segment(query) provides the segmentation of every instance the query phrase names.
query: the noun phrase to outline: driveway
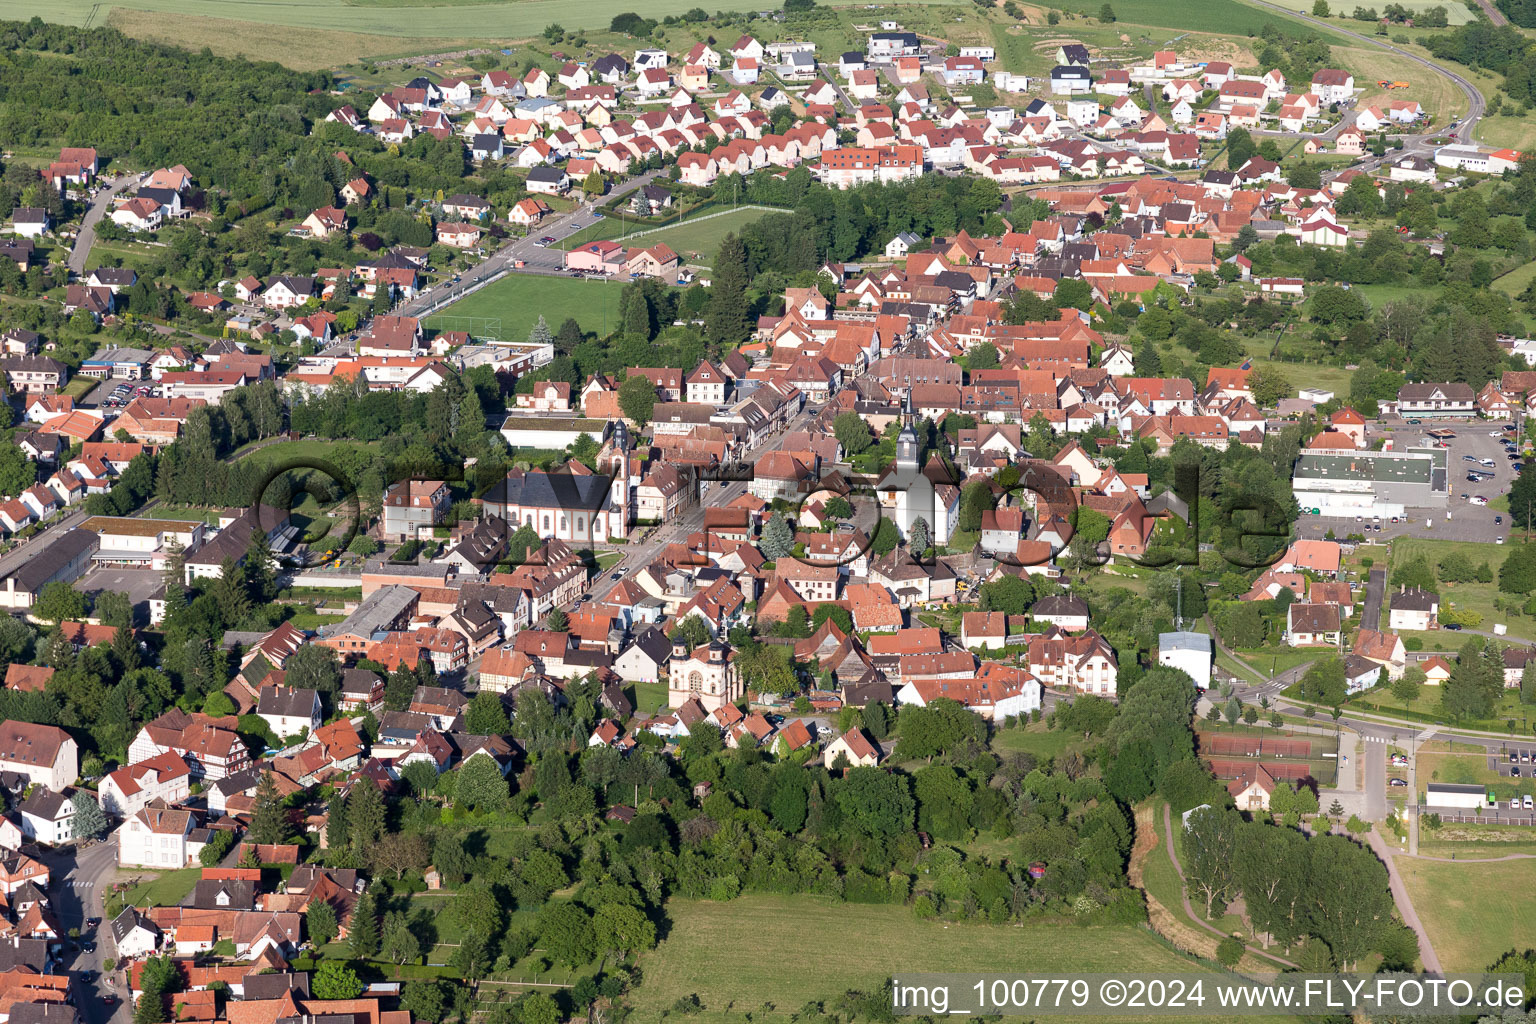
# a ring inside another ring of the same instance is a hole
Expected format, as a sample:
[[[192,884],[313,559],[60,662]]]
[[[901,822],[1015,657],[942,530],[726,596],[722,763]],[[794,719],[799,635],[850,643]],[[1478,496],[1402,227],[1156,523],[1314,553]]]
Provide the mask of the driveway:
[[[1362,615],[1361,625],[1363,629],[1379,630],[1380,615],[1386,582],[1386,573],[1384,569],[1374,568],[1369,572],[1366,590],[1366,599]]]
[[[148,175],[142,173],[119,179],[94,197],[83,219],[68,260],[69,270],[76,275],[84,274],[88,257],[96,236],[96,226],[113,204],[113,199],[121,192],[142,182]]]

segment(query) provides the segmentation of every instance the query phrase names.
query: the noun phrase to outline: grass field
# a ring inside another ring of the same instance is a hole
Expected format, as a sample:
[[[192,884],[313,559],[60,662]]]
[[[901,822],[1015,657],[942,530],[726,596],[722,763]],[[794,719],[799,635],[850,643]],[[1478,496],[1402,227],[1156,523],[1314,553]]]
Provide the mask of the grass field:
[[[1497,290],[1511,297],[1515,297],[1521,294],[1536,278],[1536,261],[1525,264],[1510,272],[1505,274],[1494,280],[1492,287]]]
[[[1536,832],[1527,827],[1509,826],[1475,823],[1447,823],[1437,830],[1420,828],[1420,853],[1424,855],[1449,858],[1454,855],[1457,860],[1495,858],[1517,853],[1536,854]]]
[[[917,920],[907,907],[843,904],[816,897],[753,895],[726,902],[672,900],[667,907],[671,923],[668,937],[639,961],[644,980],[634,995],[636,1020],[652,1024],[679,999],[697,993],[710,1021],[752,1012],[754,1020],[787,1020],[809,1000],[830,1001],[849,989],[871,991],[902,971],[944,972],[1053,971],[1147,973],[1189,972],[1193,965],[1147,932],[1133,928],[1100,927],[1076,929],[1056,923],[1009,926]]]
[[[1333,53],[1339,66],[1354,73],[1357,87],[1363,90],[1357,100],[1356,109],[1393,100],[1418,100],[1434,123],[1442,126],[1467,114],[1467,96],[1454,82],[1405,57],[1370,46],[1334,46]],[[1376,83],[1383,80],[1409,82],[1408,89],[1390,90],[1379,88]],[[1448,10],[1459,9],[1465,17],[1465,9],[1457,4],[1446,4]],[[1353,30],[1359,31],[1358,22]]]
[[[584,330],[605,334],[618,326],[618,300],[622,285],[618,282],[520,274],[510,274],[444,310],[444,315],[501,318],[503,339],[523,340],[540,315],[544,316],[551,330],[557,330],[567,317],[574,317]]]
[[[1536,862],[1523,860],[1495,863],[1445,863],[1405,857],[1395,860],[1415,908],[1427,930],[1443,968],[1449,972],[1482,970],[1511,948],[1527,949],[1536,933],[1536,889],[1529,884]]]
[[[1493,623],[1504,622],[1512,638],[1536,639],[1536,623],[1529,618],[1498,611],[1493,600],[1500,595],[1496,583],[1439,584],[1442,605],[1449,603],[1459,612],[1474,612],[1483,615],[1483,622],[1478,628],[1491,631]],[[1486,561],[1496,576],[1513,546],[1471,542],[1430,540],[1418,538],[1398,538],[1392,545],[1391,566],[1397,567],[1421,555],[1425,556],[1432,569],[1450,553],[1459,552],[1471,560],[1474,567]],[[1458,509],[1458,519],[1465,515],[1492,515],[1489,510]],[[1447,648],[1458,648],[1462,641],[1453,637],[1440,638]]]
[[[1023,729],[1003,729],[994,734],[991,740],[991,748],[1000,755],[1023,752],[1033,754],[1039,759],[1059,756],[1078,741],[1080,737],[1061,730],[1049,730],[1043,722],[1033,723]]]
[[[1412,12],[1422,11],[1437,5],[1446,7],[1448,20],[1451,25],[1460,25],[1473,20],[1473,16],[1467,5],[1451,0],[1401,0],[1403,6]],[[1341,12],[1354,9],[1336,2],[1333,6],[1335,13],[1335,19],[1344,27],[1367,34],[1372,25],[1368,22],[1352,22],[1338,16]],[[1271,0],[1275,5],[1309,15],[1312,11],[1312,3],[1308,0]]]
[[[765,216],[763,209],[727,210],[713,208],[703,214],[660,229],[639,229],[645,233],[630,236],[635,229],[629,224],[607,217],[558,244],[561,249],[570,250],[593,241],[607,239],[624,239],[627,245],[641,247],[664,243],[680,254],[686,263],[709,265],[720,243],[727,234],[737,232],[745,225]]]

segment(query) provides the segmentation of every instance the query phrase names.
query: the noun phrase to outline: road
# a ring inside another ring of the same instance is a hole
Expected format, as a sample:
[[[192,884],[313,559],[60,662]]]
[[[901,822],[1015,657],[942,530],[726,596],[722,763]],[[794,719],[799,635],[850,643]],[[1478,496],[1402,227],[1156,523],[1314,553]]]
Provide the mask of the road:
[[[563,254],[558,250],[535,245],[536,239],[548,236],[560,241],[597,222],[601,217],[591,212],[584,205],[571,212],[547,220],[535,228],[529,236],[509,243],[475,267],[463,273],[457,282],[434,286],[390,311],[393,315],[425,317],[442,309],[472,290],[489,283],[514,270],[513,262],[522,258],[533,271],[553,272],[563,266]],[[617,186],[613,196],[623,196],[652,181],[663,172],[659,170],[646,173]]]
[[[72,977],[87,971],[101,972],[104,959],[115,955],[110,936],[109,922],[104,921],[93,933],[86,930],[85,922],[88,917],[104,918],[103,903],[107,890],[117,870],[115,837],[87,847],[67,847],[43,850],[39,858],[50,869],[49,891],[52,911],[65,934],[77,928],[82,938],[96,941],[95,951],[63,952],[61,960]],[[118,971],[112,977],[82,986],[75,1002],[82,1024],[103,1024],[115,1020],[122,1024],[128,1022],[127,999],[128,991]],[[117,1003],[110,1009],[102,1004],[99,996],[109,991],[117,997]]]
[[[1482,117],[1485,105],[1482,95],[1474,85],[1458,74],[1430,60],[1379,39],[1344,28],[1335,22],[1317,18],[1261,0],[1249,0],[1255,5],[1285,16],[1306,22],[1314,26],[1373,47],[1384,49],[1422,66],[1453,81],[1467,97],[1469,102],[1468,115],[1459,122],[1453,133],[1435,133],[1436,137],[1450,136],[1456,142],[1470,144],[1474,143],[1473,132],[1477,121]],[[1427,136],[1407,136],[1405,143],[1405,150],[1434,148]]]
[[[84,216],[68,260],[68,267],[75,276],[84,274],[90,251],[94,243],[97,225],[113,203],[113,199],[121,192],[130,187],[135,187],[148,176],[142,173],[121,178],[97,194],[93,199]]]
[[[607,591],[615,574],[635,572],[651,564],[663,547],[670,543],[682,541],[690,534],[703,529],[705,507],[723,507],[747,491],[747,481],[709,482],[709,489],[700,502],[674,522],[654,528],[644,540],[626,545],[621,559],[606,570],[606,575],[592,579],[592,589]],[[745,451],[740,461],[753,464],[765,454],[782,448],[787,433],[808,427],[817,410],[808,405],[788,421],[785,428],[764,438],[760,444]]]

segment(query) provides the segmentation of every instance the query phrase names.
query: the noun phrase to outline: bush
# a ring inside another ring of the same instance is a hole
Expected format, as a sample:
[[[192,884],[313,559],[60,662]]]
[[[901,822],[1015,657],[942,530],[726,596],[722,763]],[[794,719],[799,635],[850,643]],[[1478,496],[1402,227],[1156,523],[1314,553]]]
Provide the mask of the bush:
[[[1217,960],[1228,968],[1235,967],[1241,960],[1244,953],[1244,946],[1242,942],[1231,936],[1227,936],[1219,942],[1216,952]]]

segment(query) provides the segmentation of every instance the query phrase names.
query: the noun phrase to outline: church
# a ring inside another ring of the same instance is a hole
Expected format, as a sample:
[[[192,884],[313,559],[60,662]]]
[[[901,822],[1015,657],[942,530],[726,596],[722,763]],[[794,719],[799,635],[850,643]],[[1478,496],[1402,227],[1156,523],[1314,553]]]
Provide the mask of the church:
[[[506,478],[492,486],[478,500],[484,516],[500,516],[514,529],[527,524],[543,539],[553,538],[575,544],[598,543],[627,538],[630,505],[629,436],[621,421],[611,425],[597,460],[597,474],[577,462],[551,471],[513,469]]]
[[[734,660],[734,654],[723,640],[718,639],[707,645],[688,652],[685,641],[674,639],[668,674],[668,704],[676,709],[690,699],[697,699],[707,711],[714,711],[727,704],[732,704],[744,697],[744,686]]]
[[[904,539],[910,540],[914,524],[921,518],[928,525],[931,544],[946,545],[957,527],[961,498],[958,475],[936,454],[930,457],[925,467],[920,465],[922,446],[912,420],[909,395],[903,417],[905,423],[897,438],[895,463],[876,483],[876,492],[883,513],[893,521]]]

